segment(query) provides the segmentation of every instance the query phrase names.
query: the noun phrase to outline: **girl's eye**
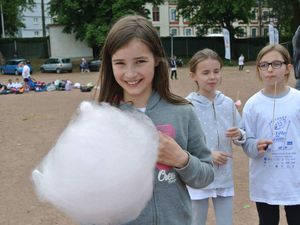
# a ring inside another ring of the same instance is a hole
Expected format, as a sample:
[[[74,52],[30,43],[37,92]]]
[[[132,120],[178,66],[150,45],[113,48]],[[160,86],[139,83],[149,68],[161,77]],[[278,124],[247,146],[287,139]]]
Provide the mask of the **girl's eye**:
[[[137,64],[141,64],[146,62],[146,60],[139,60],[138,59]]]
[[[114,62],[114,65],[123,65],[125,63],[121,62]]]

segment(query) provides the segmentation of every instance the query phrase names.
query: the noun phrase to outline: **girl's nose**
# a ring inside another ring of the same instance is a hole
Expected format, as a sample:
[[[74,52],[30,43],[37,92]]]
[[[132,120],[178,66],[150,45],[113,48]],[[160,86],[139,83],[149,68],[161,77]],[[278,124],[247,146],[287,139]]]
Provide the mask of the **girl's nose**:
[[[137,73],[134,67],[132,66],[128,66],[126,71],[125,74],[126,77],[133,77],[137,75]]]
[[[270,63],[268,66],[268,71],[272,71],[273,69],[272,65]]]
[[[216,78],[216,74],[213,72],[212,71],[209,75],[209,76],[211,79],[215,79]]]

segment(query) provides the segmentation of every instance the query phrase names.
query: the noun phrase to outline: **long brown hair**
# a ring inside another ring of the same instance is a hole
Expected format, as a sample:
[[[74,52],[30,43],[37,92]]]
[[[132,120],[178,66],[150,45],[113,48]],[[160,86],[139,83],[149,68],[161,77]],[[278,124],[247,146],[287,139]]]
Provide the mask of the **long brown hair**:
[[[159,95],[168,102],[176,104],[185,104],[189,103],[185,99],[170,92],[168,71],[168,64],[162,44],[157,31],[147,19],[141,16],[135,15],[130,15],[121,18],[112,27],[108,34],[101,53],[102,61],[100,72],[100,92],[98,100],[99,102],[103,101],[118,106],[123,98],[123,89],[115,80],[112,67],[112,55],[119,49],[133,39],[137,39],[143,42],[151,51],[159,64],[155,68],[155,72],[152,84],[152,89],[158,92]]]

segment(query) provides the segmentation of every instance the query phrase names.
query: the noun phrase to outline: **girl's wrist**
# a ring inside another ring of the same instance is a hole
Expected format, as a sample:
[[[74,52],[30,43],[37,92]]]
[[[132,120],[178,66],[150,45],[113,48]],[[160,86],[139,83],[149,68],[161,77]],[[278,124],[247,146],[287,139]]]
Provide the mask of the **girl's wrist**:
[[[189,155],[186,151],[182,150],[181,151],[179,158],[178,163],[175,167],[179,169],[185,167],[188,163],[189,159]]]

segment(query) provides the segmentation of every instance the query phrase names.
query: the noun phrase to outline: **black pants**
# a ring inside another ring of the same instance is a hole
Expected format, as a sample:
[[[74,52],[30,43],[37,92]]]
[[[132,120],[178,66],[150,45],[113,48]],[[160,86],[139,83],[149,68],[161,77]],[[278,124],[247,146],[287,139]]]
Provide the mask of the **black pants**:
[[[256,202],[256,205],[259,218],[259,225],[278,225],[279,223],[280,216],[279,211],[279,205],[268,205],[270,204]],[[288,224],[289,225],[300,225],[300,205],[290,205],[288,206],[284,206],[286,217]]]
[[[172,70],[171,73],[171,79],[173,79],[173,76],[176,80],[177,78],[177,71],[176,70]]]

